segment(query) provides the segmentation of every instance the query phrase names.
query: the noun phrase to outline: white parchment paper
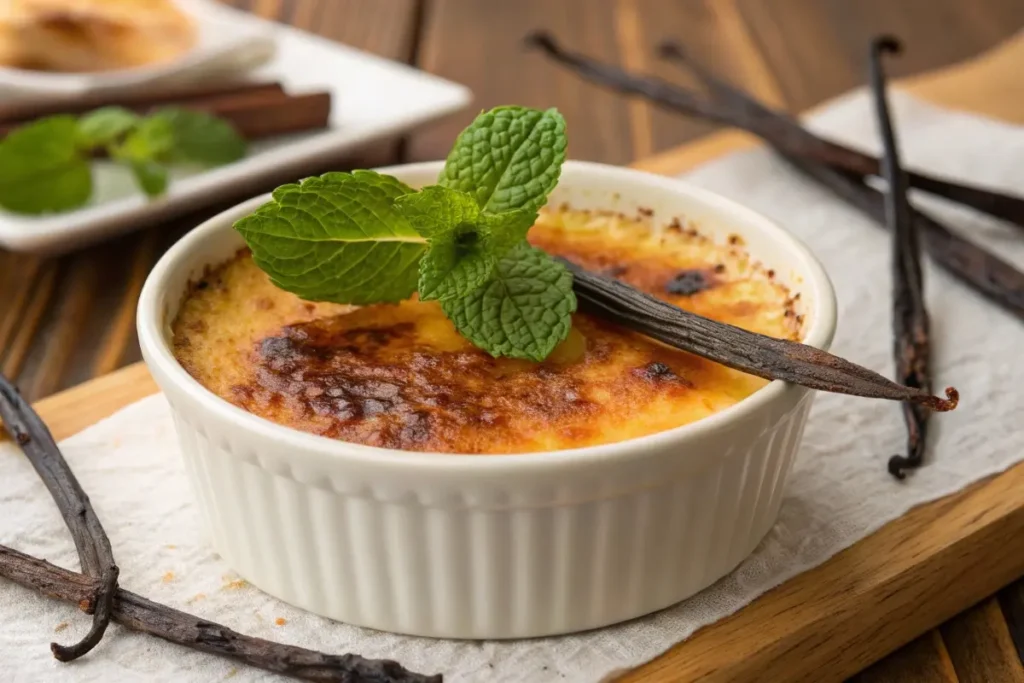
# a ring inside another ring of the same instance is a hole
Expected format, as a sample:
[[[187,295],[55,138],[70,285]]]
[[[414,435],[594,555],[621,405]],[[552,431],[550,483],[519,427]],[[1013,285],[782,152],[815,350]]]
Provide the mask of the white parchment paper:
[[[394,658],[417,672],[443,672],[447,681],[597,681],[652,659],[699,628],[727,616],[786,579],[815,566],[920,503],[940,497],[1021,460],[1024,441],[1019,422],[1024,414],[1024,325],[930,266],[925,273],[935,341],[936,385],[956,384],[963,398],[959,410],[934,418],[930,464],[901,485],[886,473],[885,462],[904,442],[901,418],[896,404],[826,395],[818,396],[778,523],[754,554],[734,573],[692,599],[647,618],[584,634],[517,642],[455,642],[397,636],[344,625],[297,610],[236,581],[230,570],[209,548],[186,482],[166,403],[160,395],[145,399],[63,443],[64,451],[108,529],[126,588],[248,633],[321,650]],[[686,176],[689,181],[729,196],[768,215],[805,240],[824,263],[837,288],[841,321],[833,351],[886,374],[891,374],[888,240],[885,232],[791,172],[767,151],[755,151],[727,157]],[[86,632],[90,619],[72,608],[0,580],[0,679],[7,681],[271,681],[278,677],[114,627],[90,656],[67,666],[54,661],[47,647],[52,638],[68,643]],[[939,109],[900,96],[893,101],[907,164],[1013,192],[1024,192],[1024,129]],[[17,449],[0,445],[0,542],[68,567],[78,568],[72,543],[46,491]],[[861,147],[878,148],[870,102],[864,93],[855,93],[814,118],[814,128]],[[1024,268],[1024,239],[1010,228],[946,206],[933,207],[948,223]]]

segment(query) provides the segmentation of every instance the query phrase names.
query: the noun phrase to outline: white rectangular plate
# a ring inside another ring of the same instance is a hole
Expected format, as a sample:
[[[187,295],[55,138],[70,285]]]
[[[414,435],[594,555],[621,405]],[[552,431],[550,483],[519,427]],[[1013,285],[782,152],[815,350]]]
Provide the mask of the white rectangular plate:
[[[333,96],[330,129],[253,143],[248,157],[236,163],[196,173],[177,173],[164,196],[151,202],[135,189],[132,179],[123,170],[102,162],[96,163],[93,197],[89,204],[75,211],[41,216],[23,216],[0,211],[0,246],[11,250],[52,253],[66,251],[112,235],[133,230],[231,196],[263,178],[279,177],[294,169],[297,180],[303,169],[330,161],[342,153],[378,139],[394,135],[467,106],[472,98],[468,88],[401,64],[380,58],[290,27],[274,24],[244,12],[222,7],[218,20],[268,26],[278,42],[275,58],[252,73],[253,80],[280,80],[290,93],[329,90]]]

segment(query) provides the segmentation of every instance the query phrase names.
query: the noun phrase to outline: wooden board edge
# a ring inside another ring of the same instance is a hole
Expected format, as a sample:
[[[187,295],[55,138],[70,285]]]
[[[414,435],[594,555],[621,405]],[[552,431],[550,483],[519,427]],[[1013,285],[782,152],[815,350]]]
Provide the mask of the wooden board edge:
[[[786,681],[820,683],[843,680],[998,590],[1024,573],[1024,554],[1017,543],[1024,531],[1024,463],[1000,475],[975,484],[961,492],[923,504],[815,568],[805,572],[766,593],[730,617],[705,628],[656,659],[620,678],[623,683],[682,681],[725,682],[757,679],[766,672],[786,671]]]
[[[34,406],[57,440],[66,439],[136,401],[158,392],[159,389],[143,362],[138,362],[97,378],[88,381],[39,401]]]

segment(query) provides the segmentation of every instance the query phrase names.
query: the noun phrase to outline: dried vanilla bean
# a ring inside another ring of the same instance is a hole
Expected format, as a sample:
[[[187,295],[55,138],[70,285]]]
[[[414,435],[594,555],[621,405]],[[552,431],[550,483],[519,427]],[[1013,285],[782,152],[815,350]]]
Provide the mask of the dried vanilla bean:
[[[84,574],[100,580],[89,602],[93,609],[93,623],[91,629],[81,641],[69,647],[51,642],[51,650],[56,658],[62,661],[71,661],[89,652],[101,640],[110,620],[111,606],[119,571],[115,563],[109,539],[98,519],[87,496],[60,452],[51,434],[36,412],[32,409],[6,377],[0,374],[0,417],[8,434],[21,448],[52,496],[73,538]]]
[[[883,52],[899,53],[901,44],[894,38],[882,37],[872,41],[870,56],[870,79],[884,150],[882,169],[888,188],[885,199],[887,219],[892,235],[894,357],[898,382],[930,392],[932,384],[929,369],[930,350],[929,333],[929,318],[925,303],[918,231],[911,215],[907,194],[907,180],[901,164],[887,99],[885,74],[881,62]],[[929,411],[914,405],[904,404],[902,408],[907,429],[907,455],[893,455],[888,462],[888,470],[893,476],[903,479],[907,469],[919,467],[923,462]]]
[[[722,101],[728,93],[721,86],[713,89],[707,69],[693,70],[717,96],[717,101],[706,100],[686,89],[658,79],[634,75],[619,68],[563,49],[546,33],[531,35],[528,40],[557,61],[589,80],[624,93],[640,95],[673,110],[747,130],[761,137],[797,169],[833,191],[839,196],[881,224],[885,225],[884,199],[880,192],[864,184],[864,174],[838,170],[807,157],[804,147],[821,140],[789,117],[769,109],[749,96],[733,88],[730,100]],[[1018,317],[1024,320],[1024,273],[972,242],[962,238],[925,213],[914,209],[914,219],[922,232],[925,250],[938,264],[969,286]]]
[[[82,489],[41,418],[4,376],[0,373],[0,418],[11,437],[22,449],[49,490],[73,536],[84,572],[76,573],[0,545],[0,576],[49,596],[75,603],[85,611],[94,613],[94,626],[80,643],[68,648],[54,644],[50,646],[58,660],[69,661],[88,652],[100,640],[109,621],[197,650],[229,658],[266,670],[304,680],[346,683],[441,683],[442,675],[428,676],[409,671],[392,660],[370,660],[354,654],[331,655],[243,635],[223,626],[159,604],[119,588],[109,540]]]
[[[917,388],[899,385],[872,371],[816,348],[793,341],[779,339],[752,332],[686,311],[623,283],[586,270],[566,259],[559,259],[573,274],[579,309],[632,329],[679,349],[747,373],[771,380],[781,380],[828,392],[908,402],[938,411],[955,409],[959,399],[957,390],[947,387],[945,400]]]
[[[224,657],[269,671],[303,680],[345,683],[442,683],[441,675],[427,676],[408,671],[396,662],[389,660],[371,660],[353,654],[331,655],[243,635],[223,626],[159,604],[118,587],[112,606],[112,619],[121,625],[200,651]],[[84,575],[64,569],[4,546],[0,544],[0,576],[53,598],[77,604],[90,600],[97,588],[96,581]]]
[[[939,178],[919,172],[904,170],[908,185],[934,195],[1008,221],[1016,227],[1024,228],[1024,198],[951,180]],[[883,176],[883,160],[857,150],[814,135],[806,136],[794,136],[791,152],[861,176]],[[765,138],[785,138],[801,125],[792,117],[770,108],[745,95],[748,104],[755,104],[744,113],[750,117],[749,126],[740,126]],[[702,69],[698,62],[689,58],[681,45],[674,41],[665,41],[658,47],[660,56],[685,65],[694,71],[702,70],[701,80],[707,84],[709,78],[716,79],[707,69]],[[764,133],[753,131],[755,127],[763,129]],[[779,118],[788,119],[788,123],[780,123]]]

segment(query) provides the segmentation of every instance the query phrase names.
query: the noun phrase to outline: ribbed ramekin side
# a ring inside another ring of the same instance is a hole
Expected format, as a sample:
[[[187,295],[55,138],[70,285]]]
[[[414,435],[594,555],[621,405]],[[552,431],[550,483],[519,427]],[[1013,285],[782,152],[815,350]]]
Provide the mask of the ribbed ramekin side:
[[[810,401],[806,395],[781,416],[773,415],[763,430],[751,430],[708,445],[721,450],[702,471],[685,473],[643,489],[623,491],[615,480],[580,483],[568,478],[553,483],[545,501],[523,501],[521,491],[503,493],[503,500],[518,500],[514,506],[481,506],[482,493],[470,488],[444,505],[425,505],[420,490],[397,496],[392,488],[378,496],[371,482],[360,496],[331,487],[338,472],[276,471],[261,466],[260,448],[205,413],[173,405],[187,470],[215,547],[229,566],[257,587],[298,607],[354,624],[403,633],[452,638],[502,638],[531,637],[599,627],[664,608],[704,588],[734,568],[757,545],[776,519],[786,476],[795,454]],[[586,501],[551,505],[550,499]],[[608,494],[594,498],[595,487]]]

